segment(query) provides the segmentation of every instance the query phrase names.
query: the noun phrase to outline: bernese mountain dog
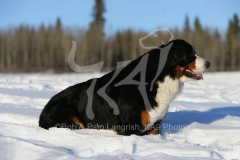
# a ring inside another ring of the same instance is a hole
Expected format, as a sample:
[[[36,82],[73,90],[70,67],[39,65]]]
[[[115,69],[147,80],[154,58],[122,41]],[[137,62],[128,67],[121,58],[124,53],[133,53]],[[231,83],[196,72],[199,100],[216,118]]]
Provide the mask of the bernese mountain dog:
[[[125,66],[119,67],[99,78],[95,78],[69,87],[52,97],[43,110],[40,116],[39,122],[39,126],[45,129],[52,127],[78,129],[109,129],[113,130],[120,135],[129,135],[134,134],[138,135],[157,134],[159,133],[160,124],[167,115],[169,104],[182,90],[184,82],[190,81],[194,81],[203,79],[202,73],[206,72],[210,66],[210,62],[196,55],[195,51],[191,45],[185,41],[178,39],[169,42],[149,51]]]

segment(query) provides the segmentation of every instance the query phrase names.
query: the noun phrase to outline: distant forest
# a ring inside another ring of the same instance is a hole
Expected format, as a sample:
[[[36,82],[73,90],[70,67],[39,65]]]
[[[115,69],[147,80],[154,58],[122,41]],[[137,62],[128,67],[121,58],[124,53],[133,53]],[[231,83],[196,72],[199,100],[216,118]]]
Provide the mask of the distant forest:
[[[76,32],[62,28],[61,18],[57,18],[54,26],[51,25],[47,26],[42,25],[37,29],[30,26],[22,25],[17,28],[4,30],[0,30],[0,72],[44,72],[48,71],[59,72],[73,72],[68,65],[68,56],[73,40],[77,41],[76,63],[81,66],[90,65],[101,61],[105,62],[103,68],[106,72],[115,67],[118,61],[132,60],[147,52],[149,50],[143,48],[139,43],[139,39],[147,35],[149,33],[142,30],[134,30],[132,29],[120,30],[108,37],[104,31],[104,26],[105,20],[104,16],[105,10],[104,0],[95,0],[92,16],[94,18],[87,29],[80,29]],[[240,32],[239,17],[235,14],[229,22],[228,29],[225,36],[217,30],[212,30],[202,27],[199,19],[195,17],[194,24],[194,28],[191,28],[188,16],[186,16],[183,29],[169,29],[173,34],[175,39],[183,39],[193,45],[198,55],[208,59],[211,63],[210,71],[231,71],[240,70]],[[145,46],[158,46],[169,39],[169,35],[165,32],[159,33],[157,38],[153,36],[143,41]]]

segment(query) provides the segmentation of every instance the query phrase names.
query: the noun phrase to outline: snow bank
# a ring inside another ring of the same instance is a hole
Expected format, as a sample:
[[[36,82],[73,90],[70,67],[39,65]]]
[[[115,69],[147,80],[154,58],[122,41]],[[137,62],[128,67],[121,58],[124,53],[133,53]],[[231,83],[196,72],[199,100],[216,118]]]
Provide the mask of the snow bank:
[[[182,94],[170,104],[169,114],[163,123],[161,135],[139,136],[134,135],[130,136],[120,136],[111,131],[103,130],[74,130],[53,128],[46,130],[38,127],[38,118],[43,107],[52,96],[63,89],[76,83],[92,78],[92,74],[63,74],[59,75],[37,74],[0,74],[0,159],[6,160],[11,159],[95,159],[178,159],[184,160],[189,159],[240,159],[240,72],[230,72],[228,73],[209,73],[204,75],[204,81],[192,82],[186,83]]]

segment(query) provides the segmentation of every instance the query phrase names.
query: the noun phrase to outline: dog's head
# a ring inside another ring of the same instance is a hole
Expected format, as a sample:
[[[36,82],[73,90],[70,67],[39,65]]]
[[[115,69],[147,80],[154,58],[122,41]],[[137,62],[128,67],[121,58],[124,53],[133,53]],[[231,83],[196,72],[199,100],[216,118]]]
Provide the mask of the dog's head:
[[[183,40],[176,40],[172,41],[173,44],[169,52],[167,63],[171,66],[175,68],[175,77],[181,81],[182,82],[184,82],[194,80],[198,80],[203,79],[202,73],[206,72],[207,70],[210,66],[210,62],[196,55],[196,53],[192,46],[190,44]]]

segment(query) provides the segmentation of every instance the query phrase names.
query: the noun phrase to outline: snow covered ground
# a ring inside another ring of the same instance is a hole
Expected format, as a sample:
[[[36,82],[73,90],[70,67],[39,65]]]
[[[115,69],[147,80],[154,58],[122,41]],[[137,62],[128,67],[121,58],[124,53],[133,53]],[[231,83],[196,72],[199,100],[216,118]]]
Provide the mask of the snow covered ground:
[[[38,126],[38,118],[44,106],[53,95],[71,85],[92,78],[92,74],[62,74],[58,75],[42,74],[0,74],[0,160],[17,159],[21,160],[26,159],[94,159],[166,159],[180,159],[184,160],[189,159],[240,159],[240,72],[229,72],[227,73],[208,73],[204,75],[204,81],[192,82],[186,83],[182,94],[170,104],[169,114],[163,123],[161,135],[139,136],[134,135],[130,136],[120,136],[111,131],[99,130],[75,130],[52,128],[46,131]]]

